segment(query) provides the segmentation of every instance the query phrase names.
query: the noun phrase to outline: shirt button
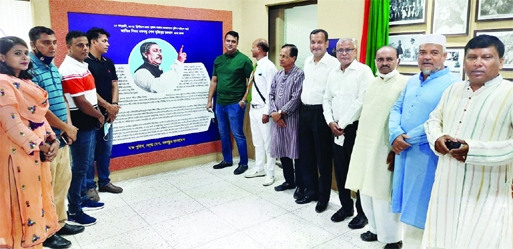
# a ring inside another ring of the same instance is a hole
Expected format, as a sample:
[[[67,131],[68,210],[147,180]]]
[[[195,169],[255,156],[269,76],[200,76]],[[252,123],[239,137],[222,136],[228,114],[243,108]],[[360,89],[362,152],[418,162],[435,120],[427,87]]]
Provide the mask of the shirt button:
[[[471,99],[471,97],[468,98]]]
[[[463,110],[466,111],[466,109]]]
[[[460,125],[462,122],[463,121],[459,121]]]

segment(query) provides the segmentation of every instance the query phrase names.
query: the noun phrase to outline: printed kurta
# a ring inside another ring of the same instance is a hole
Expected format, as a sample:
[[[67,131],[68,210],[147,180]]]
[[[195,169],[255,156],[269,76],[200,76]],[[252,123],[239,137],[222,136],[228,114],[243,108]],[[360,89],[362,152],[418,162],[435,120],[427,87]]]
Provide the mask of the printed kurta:
[[[293,159],[298,159],[299,157],[298,135],[299,117],[299,108],[301,104],[300,98],[302,90],[302,83],[304,79],[304,75],[303,71],[295,66],[293,66],[287,74],[283,69],[277,73],[274,78],[269,95],[270,101],[269,113],[275,112],[279,110],[286,112],[282,117],[286,124],[286,127],[280,127],[277,125],[272,125],[271,146],[271,156],[275,158],[287,157]]]
[[[449,67],[432,74],[424,81],[421,73],[410,77],[406,86],[391,111],[389,122],[390,138],[390,144],[392,144],[396,137],[404,133],[411,137],[405,141],[412,145],[395,157],[395,166],[393,178],[392,205],[393,212],[397,213],[401,213],[401,222],[423,229],[425,222],[429,199],[434,178],[438,157],[430,150],[424,129],[424,123],[428,118],[431,111],[435,108],[439,101],[444,90],[451,84],[460,80],[450,72]]]
[[[374,79],[364,95],[363,105],[359,121],[358,130],[349,167],[345,188],[355,191],[359,189],[361,194],[391,202],[392,172],[389,171],[386,161],[388,154],[392,149],[389,143],[388,122],[390,111],[406,84],[408,77],[398,74],[387,80],[378,77]]]
[[[33,246],[40,249],[42,243],[48,236],[53,234],[60,228],[53,201],[53,193],[51,183],[50,163],[40,161],[39,146],[43,141],[47,133],[53,133],[45,118],[46,113],[48,109],[47,92],[29,80],[22,80],[0,73],[0,202],[0,247],[15,248],[29,248]]]
[[[444,134],[467,141],[469,150],[465,163],[459,162],[448,154],[440,155],[428,211],[424,236],[424,242],[428,247],[451,248],[513,248],[513,200],[511,194],[513,159],[513,83],[505,80],[499,75],[474,92],[467,81],[454,84],[445,91],[440,102],[425,125],[426,131],[430,146],[434,151],[434,142]]]

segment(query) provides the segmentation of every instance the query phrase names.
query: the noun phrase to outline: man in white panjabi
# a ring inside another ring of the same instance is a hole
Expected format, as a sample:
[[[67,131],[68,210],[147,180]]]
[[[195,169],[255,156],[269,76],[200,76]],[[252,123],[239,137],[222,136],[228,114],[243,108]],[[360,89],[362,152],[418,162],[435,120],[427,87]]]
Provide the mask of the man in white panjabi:
[[[503,79],[499,73],[504,61],[504,44],[495,36],[481,35],[470,40],[465,47],[464,68],[469,80],[454,84],[446,89],[438,105],[431,114],[424,127],[431,149],[440,157],[437,168],[428,211],[423,240],[423,244],[429,248],[513,248],[513,201],[511,193],[513,162],[513,83]]]
[[[389,46],[384,46],[377,51],[375,60],[378,70],[377,77],[373,79],[364,96],[358,131],[350,163],[345,187],[354,191],[360,191],[361,203],[364,212],[368,219],[369,230],[360,236],[363,241],[379,241],[387,244],[384,248],[401,248],[401,223],[399,219],[399,214],[393,214],[391,206],[392,176],[393,169],[388,167],[395,155],[389,143],[388,121],[390,110],[403,90],[408,80],[407,76],[400,75],[396,68],[399,62],[397,49]]]
[[[277,73],[277,69],[273,62],[268,59],[267,54],[269,50],[269,44],[265,39],[259,38],[253,42],[251,51],[253,56],[257,61],[257,65],[250,79],[249,87],[248,91],[251,91],[251,99],[249,115],[250,117],[251,132],[255,149],[255,167],[247,171],[244,177],[249,178],[264,176],[263,186],[268,186],[274,183],[274,171],[276,159],[270,156],[271,132],[271,128],[272,122],[269,122],[269,94],[274,77]]]

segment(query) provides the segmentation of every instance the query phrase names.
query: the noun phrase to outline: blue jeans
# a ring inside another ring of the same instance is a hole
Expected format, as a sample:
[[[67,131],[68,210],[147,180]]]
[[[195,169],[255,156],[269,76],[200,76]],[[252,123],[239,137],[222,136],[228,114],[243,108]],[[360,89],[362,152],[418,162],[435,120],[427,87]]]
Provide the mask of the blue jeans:
[[[246,139],[243,130],[244,123],[245,107],[241,108],[238,103],[225,105],[217,104],[216,103],[215,110],[218,123],[218,127],[222,144],[222,152],[224,160],[229,163],[233,163],[232,152],[232,146],[231,142],[230,129],[231,129],[237,145],[240,156],[240,165],[248,165],[248,159]]]
[[[96,138],[96,144],[95,155],[96,167],[98,174],[98,187],[102,187],[106,185],[110,182],[110,168],[110,160],[112,148],[113,138],[113,129],[112,124],[108,130],[108,134],[106,137],[103,127],[98,130]],[[94,166],[88,169],[86,184],[88,189],[97,188],[96,183],[94,180],[95,170]]]
[[[77,140],[70,145],[72,177],[70,186],[68,192],[68,209],[69,213],[74,214],[81,212],[82,208],[81,206],[82,202],[87,201],[86,175],[89,169],[90,168],[94,167],[94,155],[96,144],[96,138],[97,130],[93,129],[94,130],[81,131],[77,131]]]

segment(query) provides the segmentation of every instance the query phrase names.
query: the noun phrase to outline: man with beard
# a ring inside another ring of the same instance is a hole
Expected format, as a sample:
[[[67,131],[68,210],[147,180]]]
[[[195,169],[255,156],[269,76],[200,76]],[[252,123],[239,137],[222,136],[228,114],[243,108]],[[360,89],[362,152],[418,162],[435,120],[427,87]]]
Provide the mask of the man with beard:
[[[430,113],[437,105],[444,90],[455,82],[460,81],[444,64],[446,57],[446,37],[438,34],[429,34],[422,36],[419,43],[418,64],[421,72],[411,77],[391,111],[389,121],[389,141],[392,146],[392,150],[396,153],[393,179],[392,200],[392,210],[396,213],[401,213],[401,222],[405,223],[404,234],[404,248],[419,248],[422,241],[423,230],[425,225],[427,210],[433,184],[438,157],[430,150],[424,129],[424,124]]]
[[[360,235],[362,241],[379,241],[387,244],[384,248],[401,248],[401,226],[398,215],[391,212],[392,173],[393,168],[386,166],[392,161],[394,154],[388,142],[388,121],[390,110],[405,86],[408,78],[400,74],[396,69],[400,61],[397,50],[389,46],[384,46],[377,51],[375,63],[378,70],[378,77],[373,79],[364,96],[358,129],[350,164],[345,187],[360,192],[361,205],[368,220],[369,231]]]
[[[170,70],[164,72],[160,68],[163,59],[162,50],[156,42],[145,42],[140,47],[140,52],[144,63],[134,71],[134,83],[142,89],[151,93],[158,93],[167,91],[170,87],[179,85],[178,84],[181,80],[183,73],[183,64],[186,59],[186,53],[183,52],[183,45],[178,52],[178,57],[172,65]]]

